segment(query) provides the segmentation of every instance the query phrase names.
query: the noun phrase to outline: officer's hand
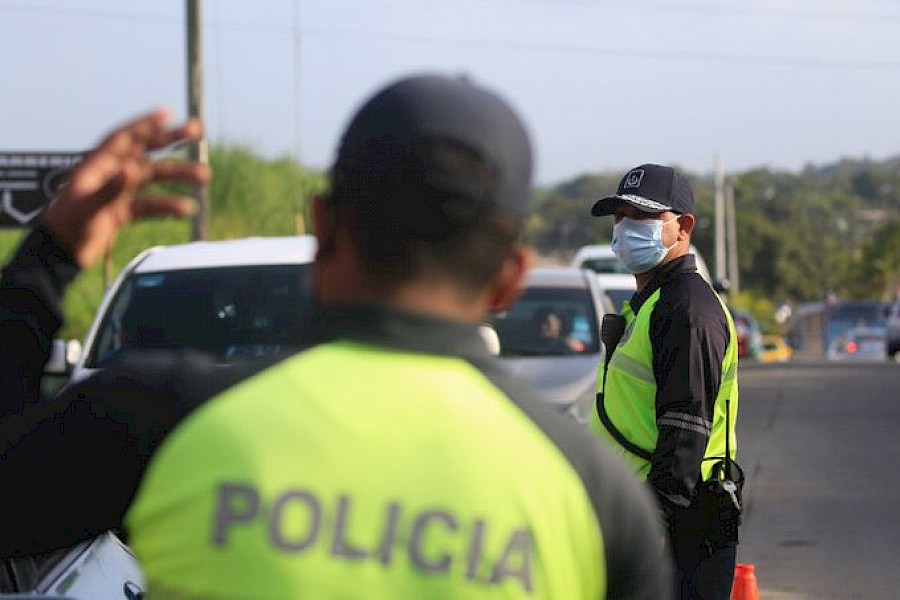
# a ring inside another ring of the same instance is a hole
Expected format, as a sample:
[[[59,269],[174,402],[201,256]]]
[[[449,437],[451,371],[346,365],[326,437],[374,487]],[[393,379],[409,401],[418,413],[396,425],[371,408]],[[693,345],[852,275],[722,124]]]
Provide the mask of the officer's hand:
[[[141,187],[152,182],[172,181],[201,185],[209,180],[211,170],[203,164],[151,160],[148,153],[180,141],[194,141],[200,139],[202,131],[199,121],[191,120],[177,127],[167,127],[168,111],[156,110],[116,129],[74,169],[69,182],[43,213],[42,221],[61,245],[70,251],[80,267],[86,268],[96,263],[121,229],[133,220],[143,217],[161,215],[186,216],[194,213],[195,207],[191,198],[171,197],[138,198],[136,194]]]

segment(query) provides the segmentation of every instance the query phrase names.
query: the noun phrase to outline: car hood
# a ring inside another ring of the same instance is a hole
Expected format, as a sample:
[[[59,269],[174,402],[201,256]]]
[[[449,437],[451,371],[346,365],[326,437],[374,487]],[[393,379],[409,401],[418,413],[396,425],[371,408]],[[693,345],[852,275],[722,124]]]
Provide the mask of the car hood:
[[[585,420],[590,406],[592,406],[596,393],[596,373],[600,355],[595,353],[590,355],[566,356],[512,357],[502,359],[514,378],[535,390],[540,397],[549,403],[565,410],[574,410],[579,420]]]

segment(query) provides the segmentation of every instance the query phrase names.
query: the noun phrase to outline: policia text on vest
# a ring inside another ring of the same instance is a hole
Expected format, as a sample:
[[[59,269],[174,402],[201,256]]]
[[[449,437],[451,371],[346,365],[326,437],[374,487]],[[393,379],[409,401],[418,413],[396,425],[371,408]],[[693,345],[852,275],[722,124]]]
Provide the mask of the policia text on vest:
[[[396,559],[398,553],[404,553],[413,567],[420,572],[434,574],[456,572],[470,582],[496,586],[510,579],[518,581],[526,593],[533,592],[531,535],[525,527],[509,531],[494,531],[484,519],[463,522],[446,509],[439,508],[412,513],[395,501],[384,507],[380,534],[370,539],[349,540],[348,527],[354,516],[355,500],[346,494],[329,501],[306,489],[288,489],[266,500],[254,486],[225,482],[218,490],[212,546],[226,547],[232,538],[246,533],[248,527],[263,528],[270,548],[285,554],[299,554],[324,546],[335,560],[357,561],[376,561],[388,568]],[[494,567],[488,572],[478,572],[486,549],[486,538],[492,538],[490,546],[503,548],[499,554],[488,561]],[[424,548],[426,537],[433,543],[439,538],[441,550],[427,552]],[[408,541],[400,547],[397,532],[402,529],[408,533]]]

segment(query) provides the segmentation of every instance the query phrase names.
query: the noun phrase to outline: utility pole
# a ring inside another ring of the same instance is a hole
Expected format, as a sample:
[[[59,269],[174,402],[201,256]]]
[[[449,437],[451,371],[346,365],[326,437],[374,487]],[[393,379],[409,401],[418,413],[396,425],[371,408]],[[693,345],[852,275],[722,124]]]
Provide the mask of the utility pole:
[[[730,288],[729,292],[736,295],[740,292],[739,278],[737,244],[736,229],[736,216],[734,202],[734,180],[730,179],[727,183],[725,190],[725,197],[727,228],[728,262],[728,277],[730,284]]]
[[[187,77],[188,105],[188,117],[196,118],[205,123],[202,51],[201,0],[186,0]],[[193,187],[192,193],[197,205],[197,211],[192,220],[192,240],[206,240],[208,231],[209,204],[208,189],[206,185],[197,185]],[[208,144],[205,129],[202,138],[198,141],[189,145],[189,157],[191,161],[208,164]]]
[[[714,158],[714,184],[715,188],[714,203],[715,221],[714,230],[715,252],[715,280],[720,281],[726,279],[726,258],[725,233],[724,190],[724,177],[720,153],[716,152]]]

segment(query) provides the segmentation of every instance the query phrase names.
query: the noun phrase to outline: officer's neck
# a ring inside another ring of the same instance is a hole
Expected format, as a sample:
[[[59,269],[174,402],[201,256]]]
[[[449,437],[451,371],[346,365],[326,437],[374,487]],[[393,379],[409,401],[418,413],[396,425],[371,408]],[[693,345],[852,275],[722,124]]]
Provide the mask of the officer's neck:
[[[417,278],[402,282],[387,284],[372,275],[356,261],[343,255],[330,256],[327,261],[320,261],[317,265],[317,294],[319,302],[324,306],[369,305],[378,305],[455,321],[477,323],[485,321],[491,308],[491,295],[487,291],[476,293],[463,289],[454,281],[439,277]]]
[[[689,253],[688,244],[676,244],[669,252],[658,266],[644,273],[636,274],[635,276],[637,291],[641,291],[652,281],[656,278],[658,273],[668,264],[677,259]]]

